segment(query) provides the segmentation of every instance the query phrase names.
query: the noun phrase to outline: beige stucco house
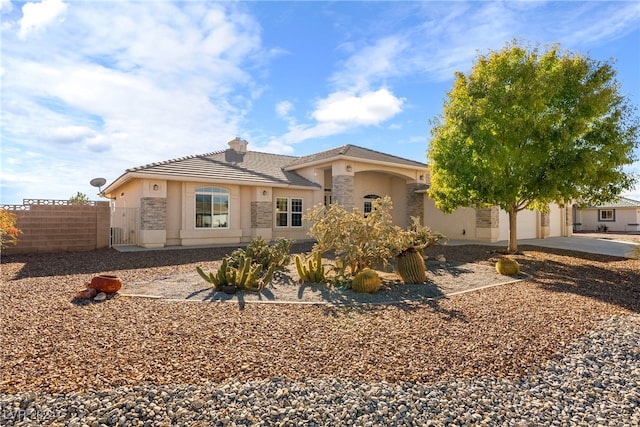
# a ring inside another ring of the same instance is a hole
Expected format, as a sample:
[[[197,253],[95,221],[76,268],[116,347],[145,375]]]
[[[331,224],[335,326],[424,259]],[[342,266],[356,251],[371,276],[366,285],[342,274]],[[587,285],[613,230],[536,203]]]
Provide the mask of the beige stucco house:
[[[226,150],[165,161],[129,169],[106,187],[102,194],[112,200],[112,240],[114,244],[134,244],[149,248],[179,245],[183,246],[244,243],[259,235],[267,241],[280,237],[298,240],[308,239],[309,224],[303,221],[303,215],[316,205],[336,202],[350,208],[358,208],[365,214],[376,197],[388,196],[393,200],[393,222],[402,227],[409,225],[412,215],[421,218],[426,225],[450,238],[486,241],[506,240],[508,233],[506,214],[497,208],[479,209],[460,209],[448,216],[438,210],[427,195],[429,173],[426,164],[352,145],[348,145],[306,156],[298,157],[249,151],[247,141],[235,138]],[[544,237],[567,233],[568,216],[564,208],[556,208],[549,214],[527,211],[521,214],[519,237]]]
[[[633,200],[628,198],[620,197],[618,200],[598,206],[592,206],[583,208],[579,208],[576,204],[573,209],[575,231],[600,231],[623,232],[640,232],[640,201]]]

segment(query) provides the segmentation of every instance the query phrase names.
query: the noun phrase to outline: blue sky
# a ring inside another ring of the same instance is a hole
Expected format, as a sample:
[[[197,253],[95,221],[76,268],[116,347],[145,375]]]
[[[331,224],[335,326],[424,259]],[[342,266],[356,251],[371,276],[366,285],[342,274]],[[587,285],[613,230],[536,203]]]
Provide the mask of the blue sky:
[[[88,184],[93,177],[104,177],[110,183],[128,168],[149,163],[224,149],[236,135],[248,140],[250,150],[296,155],[304,155],[349,143],[424,162],[430,133],[429,119],[439,115],[455,71],[468,72],[478,54],[499,49],[514,38],[532,44],[560,43],[562,48],[601,60],[614,59],[621,88],[635,106],[640,106],[640,1],[557,2],[529,1],[417,2],[253,2],[77,1],[47,0],[32,2],[1,1],[1,148],[0,203],[21,203],[23,198],[67,199],[80,191],[97,200],[97,190]],[[626,195],[640,200],[640,186]],[[640,162],[629,169],[640,174]]]

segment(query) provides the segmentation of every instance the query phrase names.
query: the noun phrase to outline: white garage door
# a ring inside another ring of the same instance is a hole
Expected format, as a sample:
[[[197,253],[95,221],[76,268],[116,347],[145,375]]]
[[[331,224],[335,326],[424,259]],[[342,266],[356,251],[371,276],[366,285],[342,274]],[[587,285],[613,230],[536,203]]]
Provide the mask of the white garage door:
[[[524,210],[519,212],[517,218],[517,227],[518,239],[537,238],[537,211]],[[507,212],[500,210],[499,223],[500,223],[499,236],[500,241],[509,240],[509,217]]]
[[[550,224],[550,237],[555,237],[562,236],[562,232],[563,228],[562,225],[564,218],[564,210],[555,204],[550,204],[550,214],[549,218]]]

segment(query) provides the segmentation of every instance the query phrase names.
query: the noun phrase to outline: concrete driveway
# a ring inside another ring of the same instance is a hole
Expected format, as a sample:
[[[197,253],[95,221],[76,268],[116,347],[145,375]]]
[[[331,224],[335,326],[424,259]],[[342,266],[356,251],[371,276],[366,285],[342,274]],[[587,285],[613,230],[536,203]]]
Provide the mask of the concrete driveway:
[[[636,234],[622,234],[580,233],[570,237],[552,237],[544,239],[518,239],[518,245],[528,245],[568,250],[613,256],[617,257],[634,258],[638,257],[637,251],[640,246],[640,235]],[[507,241],[501,241],[488,244],[494,246],[508,246]],[[449,245],[468,244],[471,242],[453,241]]]

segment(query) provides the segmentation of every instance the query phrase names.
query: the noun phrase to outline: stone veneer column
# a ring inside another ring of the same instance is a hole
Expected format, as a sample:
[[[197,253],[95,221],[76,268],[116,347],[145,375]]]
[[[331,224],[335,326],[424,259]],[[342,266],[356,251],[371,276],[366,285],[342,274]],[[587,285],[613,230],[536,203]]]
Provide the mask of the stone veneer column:
[[[495,206],[487,208],[476,208],[476,236],[478,239],[493,242],[498,240],[499,234],[499,208]]]
[[[267,228],[271,229],[273,226],[273,201],[266,202],[252,201],[251,204],[251,226],[253,229],[262,228]]]
[[[348,212],[354,207],[354,177],[350,175],[337,175],[333,177],[332,195],[335,202],[343,206]]]
[[[424,212],[424,193],[416,193],[417,189],[424,186],[417,183],[408,183],[407,186],[407,226],[412,224],[411,217],[418,217],[423,225],[425,223]]]
[[[545,238],[549,237],[550,233],[550,214],[548,213],[540,213],[540,238]]]
[[[149,197],[141,199],[141,213],[140,211],[141,219],[141,230],[166,230],[166,198],[154,198]]]
[[[167,204],[166,198],[162,197],[146,197],[141,199],[140,218],[140,222],[139,245],[145,247],[151,248],[164,246],[166,242],[166,226]]]

